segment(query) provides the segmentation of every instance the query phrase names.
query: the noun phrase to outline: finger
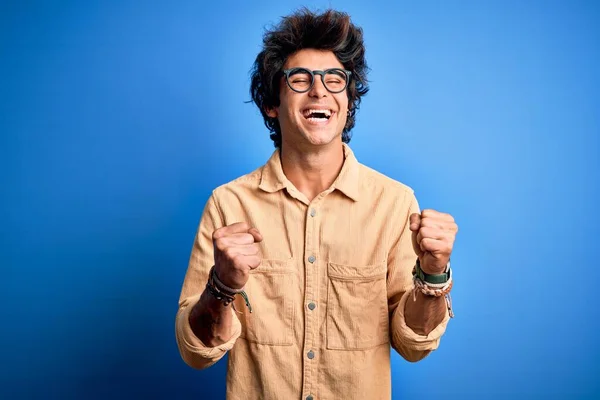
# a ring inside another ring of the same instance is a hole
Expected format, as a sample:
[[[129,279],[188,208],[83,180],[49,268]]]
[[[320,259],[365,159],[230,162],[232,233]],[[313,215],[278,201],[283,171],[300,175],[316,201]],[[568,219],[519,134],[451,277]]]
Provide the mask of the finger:
[[[421,215],[417,213],[414,213],[410,215],[409,220],[409,226],[410,230],[414,232],[415,231],[419,229],[421,222]]]
[[[436,228],[445,231],[450,231],[457,232],[458,228],[456,223],[430,217],[421,219],[421,227]]]
[[[257,228],[250,228],[248,231],[248,233],[252,235],[255,242],[260,242],[263,240],[263,236],[262,235],[258,230]]]
[[[227,255],[231,260],[237,256],[255,256],[260,254],[260,248],[256,245],[247,245],[245,246],[232,247],[227,249]]]
[[[451,245],[445,240],[441,240],[429,238],[424,238],[420,243],[420,247],[423,252],[429,252],[435,254],[441,253],[443,254],[451,252]]]
[[[417,234],[420,226],[420,215],[416,213],[410,215],[410,222],[409,226],[411,231],[412,231],[411,237],[413,248],[417,256],[421,256],[422,254],[417,238]]]
[[[447,222],[454,222],[454,218],[450,214],[441,212],[431,209],[424,209],[421,213],[422,218],[432,218],[440,220]]]
[[[241,234],[236,234],[229,236],[222,237],[214,241],[214,248],[222,252],[227,250],[233,247],[253,244],[254,240],[253,236],[247,233]]]
[[[454,235],[449,233],[444,233],[436,237],[417,236],[417,241],[420,250],[425,251],[433,252],[437,254],[437,252],[442,251],[442,252],[446,251],[449,253],[451,252],[454,241]],[[446,244],[446,247],[442,246],[441,248],[435,247],[430,248],[427,246],[422,244],[423,240],[432,240]]]
[[[223,237],[218,240],[230,246],[243,245],[248,245],[254,243],[254,237],[249,233],[237,233]]]
[[[245,222],[238,222],[222,227],[218,229],[213,232],[213,240],[216,240],[224,236],[225,236],[237,233],[248,233],[250,226]]]
[[[251,269],[255,269],[261,264],[262,260],[262,256],[259,254],[260,255],[252,256],[248,257],[247,259],[248,267]]]
[[[444,240],[448,238],[447,232],[439,228],[435,227],[421,227],[418,232],[417,237],[417,242],[419,243],[425,238],[431,238],[440,240]]]
[[[442,221],[438,219],[430,217],[426,218],[423,218],[421,222],[421,227],[427,227],[431,228],[444,229],[445,223]]]

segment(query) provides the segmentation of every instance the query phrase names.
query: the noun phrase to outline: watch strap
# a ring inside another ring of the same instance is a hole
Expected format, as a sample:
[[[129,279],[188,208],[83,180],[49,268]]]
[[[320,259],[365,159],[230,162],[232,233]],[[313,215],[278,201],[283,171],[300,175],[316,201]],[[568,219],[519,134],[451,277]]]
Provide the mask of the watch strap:
[[[439,274],[428,274],[423,271],[420,266],[420,261],[421,260],[417,259],[414,273],[416,277],[423,281],[427,283],[434,284],[443,284],[449,281],[451,277],[451,273],[450,262],[448,262],[445,273]]]

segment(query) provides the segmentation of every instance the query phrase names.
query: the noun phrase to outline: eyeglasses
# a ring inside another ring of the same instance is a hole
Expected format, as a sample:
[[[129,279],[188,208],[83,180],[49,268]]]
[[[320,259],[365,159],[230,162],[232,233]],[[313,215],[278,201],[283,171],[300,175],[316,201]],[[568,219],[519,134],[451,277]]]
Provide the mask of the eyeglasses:
[[[351,71],[346,70],[339,68],[334,68],[323,70],[311,70],[304,68],[293,68],[282,71],[285,76],[287,84],[292,90],[298,93],[303,93],[308,91],[314,86],[315,75],[320,75],[325,88],[332,93],[339,93],[345,90],[350,79]]]

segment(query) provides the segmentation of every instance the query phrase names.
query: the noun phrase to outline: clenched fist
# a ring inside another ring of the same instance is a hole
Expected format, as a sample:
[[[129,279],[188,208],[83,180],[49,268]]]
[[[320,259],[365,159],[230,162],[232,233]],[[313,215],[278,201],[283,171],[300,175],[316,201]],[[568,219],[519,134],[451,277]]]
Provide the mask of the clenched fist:
[[[440,274],[444,272],[452,251],[458,227],[453,218],[450,214],[443,213],[429,209],[421,211],[421,214],[416,213],[410,214],[410,229],[412,232],[412,239],[413,247],[420,261],[421,268],[425,273],[432,274]]]
[[[246,222],[240,222],[219,228],[213,232],[215,271],[222,283],[231,288],[235,289],[239,289],[243,288],[249,277],[249,271],[258,267],[262,261],[262,257],[258,243],[262,241],[263,237],[257,229],[249,226]]]

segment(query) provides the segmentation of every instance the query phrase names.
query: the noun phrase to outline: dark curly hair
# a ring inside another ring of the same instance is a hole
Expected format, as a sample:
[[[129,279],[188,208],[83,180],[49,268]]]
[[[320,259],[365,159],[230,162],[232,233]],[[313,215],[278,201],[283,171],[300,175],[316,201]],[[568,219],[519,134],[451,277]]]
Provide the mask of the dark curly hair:
[[[282,141],[281,130],[278,120],[267,115],[266,110],[280,105],[280,74],[287,58],[298,51],[306,48],[332,51],[344,67],[352,73],[347,92],[349,103],[349,114],[342,135],[343,142],[348,143],[351,138],[350,130],[355,126],[355,116],[362,98],[369,90],[367,79],[368,67],[366,63],[362,29],[352,23],[348,14],[330,9],[319,15],[303,8],[284,18],[272,29],[266,31],[263,37],[263,49],[257,56],[252,68],[250,93],[253,101],[259,108],[276,147],[280,148]]]

